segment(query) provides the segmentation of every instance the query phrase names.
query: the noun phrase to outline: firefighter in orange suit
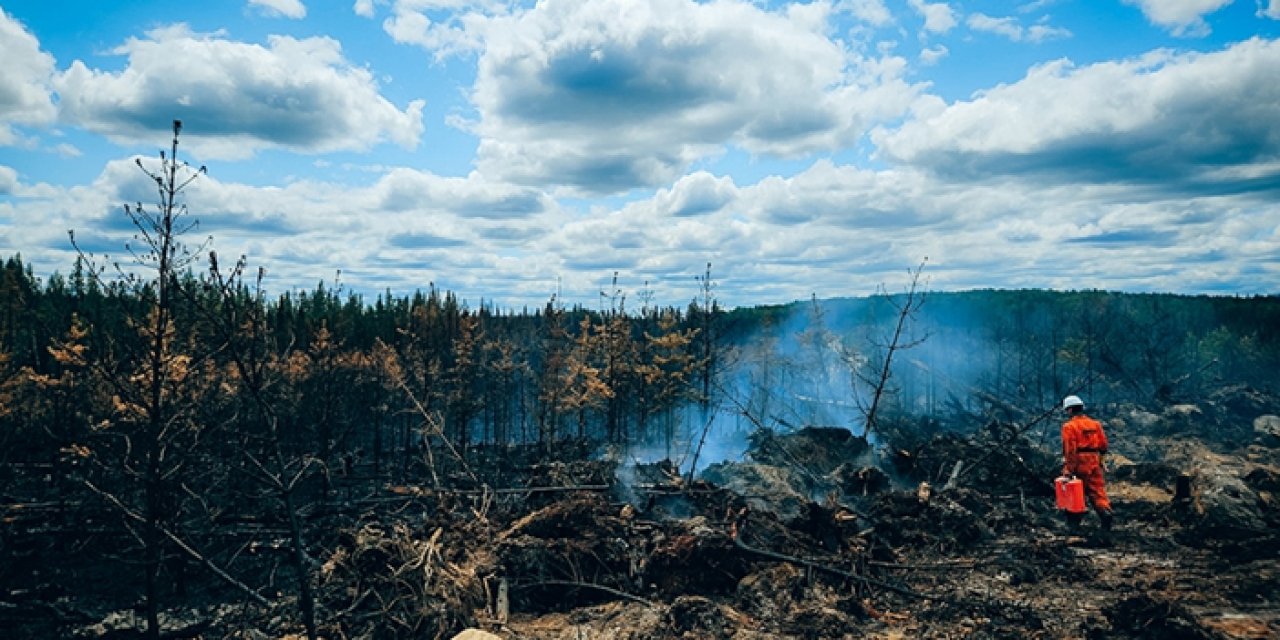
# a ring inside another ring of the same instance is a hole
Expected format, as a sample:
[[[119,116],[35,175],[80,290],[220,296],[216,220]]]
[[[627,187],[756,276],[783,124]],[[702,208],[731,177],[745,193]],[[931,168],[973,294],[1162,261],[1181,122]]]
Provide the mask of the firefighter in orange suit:
[[[1086,415],[1083,401],[1078,396],[1072,395],[1063,399],[1063,408],[1070,418],[1062,425],[1062,437],[1064,464],[1062,471],[1063,475],[1077,477],[1082,481],[1085,494],[1099,516],[1102,530],[1109,533],[1113,522],[1111,505],[1105,490],[1103,456],[1107,453],[1108,441],[1100,422]],[[1073,514],[1067,513],[1068,525],[1074,530],[1079,527],[1084,514]]]

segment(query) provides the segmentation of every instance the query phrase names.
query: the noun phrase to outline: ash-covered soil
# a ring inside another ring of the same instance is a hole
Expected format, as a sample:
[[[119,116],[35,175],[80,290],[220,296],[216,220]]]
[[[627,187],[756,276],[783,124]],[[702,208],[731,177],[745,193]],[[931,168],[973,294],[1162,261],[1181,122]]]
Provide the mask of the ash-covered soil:
[[[998,422],[967,430],[886,429],[876,447],[840,428],[757,434],[743,459],[711,464],[692,482],[672,463],[637,466],[607,459],[548,463],[522,453],[496,457],[510,483],[500,491],[461,482],[450,490],[394,484],[362,498],[329,540],[319,541],[313,580],[325,638],[845,638],[1280,638],[1280,440],[1272,430],[1277,401],[1249,389],[1234,389],[1198,405],[1172,405],[1157,411],[1126,406],[1100,409],[1112,441],[1107,484],[1117,519],[1112,535],[1102,535],[1091,513],[1080,535],[1070,535],[1052,500],[1051,482],[1059,467],[1056,415],[1033,429]],[[171,637],[300,638],[293,600],[283,591],[265,607],[225,597],[166,612]],[[137,616],[38,593],[10,593],[4,604],[11,620],[19,607],[44,607],[63,617],[61,634],[70,637],[131,637]]]

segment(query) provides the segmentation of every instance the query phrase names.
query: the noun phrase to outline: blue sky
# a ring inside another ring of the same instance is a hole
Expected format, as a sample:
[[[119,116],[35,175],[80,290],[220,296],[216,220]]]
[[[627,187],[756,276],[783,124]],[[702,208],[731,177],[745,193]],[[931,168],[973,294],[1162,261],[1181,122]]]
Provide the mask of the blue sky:
[[[646,289],[657,303],[682,305],[692,298],[708,261],[722,302],[735,307],[899,289],[907,271],[927,257],[930,289],[1043,288],[1242,294],[1280,293],[1280,0],[1042,0],[1029,2],[844,0],[810,2],[559,0],[365,0],[337,3],[273,0],[201,3],[28,1],[0,3],[0,256],[20,252],[40,275],[69,270],[75,255],[66,231],[115,259],[130,235],[123,204],[153,205],[155,194],[134,160],[153,164],[175,118],[184,120],[181,158],[210,169],[184,195],[201,228],[187,237],[194,246],[209,235],[220,255],[246,255],[275,293],[338,281],[351,291],[407,293],[434,283],[473,304],[540,305],[558,290],[563,300],[594,306],[614,275],[633,302]]]

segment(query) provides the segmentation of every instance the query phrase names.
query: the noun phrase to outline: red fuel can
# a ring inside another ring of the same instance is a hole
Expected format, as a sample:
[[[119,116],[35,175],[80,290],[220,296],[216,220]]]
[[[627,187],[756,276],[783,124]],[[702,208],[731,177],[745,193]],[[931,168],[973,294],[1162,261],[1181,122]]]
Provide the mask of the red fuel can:
[[[1062,476],[1055,479],[1055,491],[1057,508],[1072,513],[1082,513],[1086,512],[1083,489],[1083,483],[1080,479]]]

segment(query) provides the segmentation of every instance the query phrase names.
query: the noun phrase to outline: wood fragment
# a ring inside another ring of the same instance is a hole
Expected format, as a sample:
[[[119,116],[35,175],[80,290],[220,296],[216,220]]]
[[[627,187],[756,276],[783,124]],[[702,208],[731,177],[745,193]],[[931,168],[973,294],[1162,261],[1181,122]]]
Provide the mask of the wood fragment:
[[[505,624],[508,620],[510,608],[509,589],[509,584],[507,578],[502,578],[499,583],[498,590],[496,608],[496,617],[499,622]]]
[[[256,603],[262,606],[270,606],[269,601],[246,584],[236,579],[192,547],[182,539],[164,527],[157,525],[156,529],[188,555],[205,566],[225,582],[244,593]],[[86,479],[84,483],[87,487],[113,504],[126,516],[138,522],[147,522],[144,517],[128,508],[115,496],[100,489]]]
[[[564,581],[550,580],[518,585],[510,588],[519,589],[528,589],[552,586],[584,588],[591,589],[607,593],[651,607],[656,606],[653,602],[636,595],[631,594],[603,585],[591,583],[572,581]]]
[[[921,593],[908,588],[872,578],[864,575],[837,569],[829,563],[822,563],[750,546],[741,540],[741,526],[738,526],[732,538],[738,548],[748,553],[773,560],[786,562],[830,574],[890,590],[903,595],[923,600],[936,599],[943,600],[947,599]]]

